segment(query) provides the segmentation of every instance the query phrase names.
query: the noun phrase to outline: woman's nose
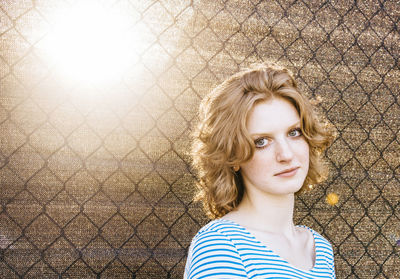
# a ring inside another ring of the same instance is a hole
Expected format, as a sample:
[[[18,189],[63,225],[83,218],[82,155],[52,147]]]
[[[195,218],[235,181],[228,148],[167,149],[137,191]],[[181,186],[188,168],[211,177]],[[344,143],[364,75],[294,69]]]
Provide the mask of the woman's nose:
[[[292,148],[290,144],[286,139],[281,139],[283,140],[276,141],[276,157],[277,161],[281,162],[290,161],[292,160],[294,155],[293,152]]]

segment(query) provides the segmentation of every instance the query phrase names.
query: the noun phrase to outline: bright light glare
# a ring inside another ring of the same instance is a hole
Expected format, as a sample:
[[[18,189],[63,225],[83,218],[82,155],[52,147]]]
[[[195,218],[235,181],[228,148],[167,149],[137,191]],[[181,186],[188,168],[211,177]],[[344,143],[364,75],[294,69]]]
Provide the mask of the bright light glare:
[[[137,58],[134,49],[135,45],[140,43],[140,35],[138,30],[129,29],[131,26],[128,15],[112,7],[106,7],[99,1],[77,1],[78,3],[69,10],[61,13],[57,15],[57,20],[52,31],[47,39],[46,48],[47,53],[55,63],[58,71],[65,77],[71,78],[78,81],[90,82],[99,85],[115,81],[120,78],[125,69]]]

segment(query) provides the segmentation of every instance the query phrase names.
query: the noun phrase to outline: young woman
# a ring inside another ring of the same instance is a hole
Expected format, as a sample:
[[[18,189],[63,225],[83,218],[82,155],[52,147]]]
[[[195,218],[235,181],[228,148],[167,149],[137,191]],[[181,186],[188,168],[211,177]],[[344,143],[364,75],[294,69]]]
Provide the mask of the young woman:
[[[202,100],[200,108],[200,120],[196,131],[193,147],[193,164],[198,174],[199,198],[203,203],[207,214],[214,220],[201,229],[193,239],[189,249],[184,278],[335,278],[333,251],[329,242],[311,228],[295,225],[293,221],[294,198],[296,194],[312,188],[315,183],[321,182],[326,175],[319,157],[332,140],[332,134],[316,117],[309,102],[299,91],[295,81],[287,69],[271,64],[258,64],[229,78]]]

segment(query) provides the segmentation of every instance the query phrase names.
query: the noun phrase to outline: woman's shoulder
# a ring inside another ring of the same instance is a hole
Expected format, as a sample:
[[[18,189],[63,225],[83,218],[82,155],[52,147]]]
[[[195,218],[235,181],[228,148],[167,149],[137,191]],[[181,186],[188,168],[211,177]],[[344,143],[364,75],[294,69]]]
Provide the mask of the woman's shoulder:
[[[185,271],[185,278],[226,278],[226,274],[230,274],[230,278],[246,278],[246,274],[242,260],[235,244],[232,240],[232,234],[239,229],[235,224],[226,220],[218,219],[210,222],[201,228],[193,239],[189,249]]]
[[[193,238],[191,244],[191,249],[195,251],[201,249],[221,249],[219,248],[228,249],[232,249],[237,252],[237,247],[238,243],[241,243],[247,241],[254,241],[251,236],[249,232],[244,228],[236,223],[232,221],[224,219],[216,219],[211,221],[201,228],[198,232]]]
[[[233,234],[241,234],[239,233],[245,234],[247,233],[244,229],[234,222],[229,220],[223,219],[216,219],[211,221],[201,228],[196,235],[195,234],[194,240],[203,238],[212,235],[216,236],[220,236],[228,238]]]

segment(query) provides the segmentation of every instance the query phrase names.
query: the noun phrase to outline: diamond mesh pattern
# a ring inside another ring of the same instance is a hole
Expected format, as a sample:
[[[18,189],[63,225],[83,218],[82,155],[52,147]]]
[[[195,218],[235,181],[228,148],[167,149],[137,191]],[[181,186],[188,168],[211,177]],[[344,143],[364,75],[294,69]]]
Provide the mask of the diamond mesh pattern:
[[[338,137],[326,153],[331,171],[329,181],[297,199],[296,221],[312,227],[330,239],[335,250],[337,278],[397,278],[400,273],[400,188],[400,103],[399,99],[400,7],[398,1],[327,1],[237,0],[215,1],[211,0],[99,1],[108,5],[122,7],[131,19],[132,28],[142,30],[142,42],[133,50],[138,56],[119,81],[108,88],[79,83],[68,85],[55,74],[41,47],[55,19],[53,11],[59,7],[75,5],[74,1],[41,0],[37,1],[0,1],[0,278],[181,278],[190,241],[199,228],[207,222],[199,204],[192,203],[195,179],[189,168],[189,137],[199,101],[211,88],[244,65],[254,62],[270,60],[282,63],[294,71],[302,89],[311,98],[319,102],[321,111],[337,130]],[[332,192],[340,196],[339,204],[332,206],[326,203],[325,196]]]

